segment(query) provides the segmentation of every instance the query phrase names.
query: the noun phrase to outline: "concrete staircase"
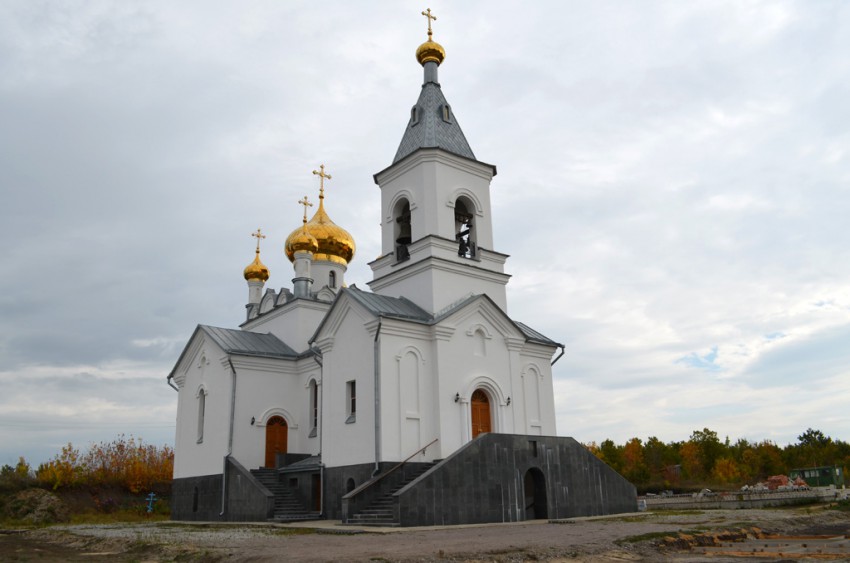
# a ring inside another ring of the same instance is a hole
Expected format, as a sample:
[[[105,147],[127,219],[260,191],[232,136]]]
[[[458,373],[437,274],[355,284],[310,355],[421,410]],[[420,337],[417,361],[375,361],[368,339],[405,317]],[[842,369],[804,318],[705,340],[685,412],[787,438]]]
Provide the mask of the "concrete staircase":
[[[320,513],[306,510],[290,488],[279,481],[277,469],[267,468],[251,469],[251,474],[270,491],[274,494],[274,514],[270,521],[279,522],[290,522],[322,519]]]
[[[368,507],[348,518],[345,524],[350,525],[396,527],[401,524],[396,520],[393,509],[393,494],[400,490],[412,482],[434,466],[437,462],[423,465],[412,472],[408,476],[404,481],[385,493],[377,497]]]

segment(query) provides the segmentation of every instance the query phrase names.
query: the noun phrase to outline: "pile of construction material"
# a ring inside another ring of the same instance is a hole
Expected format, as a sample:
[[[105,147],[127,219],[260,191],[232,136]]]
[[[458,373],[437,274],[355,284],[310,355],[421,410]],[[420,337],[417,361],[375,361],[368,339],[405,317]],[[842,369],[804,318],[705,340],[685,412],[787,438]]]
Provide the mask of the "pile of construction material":
[[[800,476],[792,481],[785,475],[770,476],[765,482],[760,482],[753,485],[744,485],[740,491],[749,492],[782,491],[792,491],[809,490],[810,488],[806,482]]]

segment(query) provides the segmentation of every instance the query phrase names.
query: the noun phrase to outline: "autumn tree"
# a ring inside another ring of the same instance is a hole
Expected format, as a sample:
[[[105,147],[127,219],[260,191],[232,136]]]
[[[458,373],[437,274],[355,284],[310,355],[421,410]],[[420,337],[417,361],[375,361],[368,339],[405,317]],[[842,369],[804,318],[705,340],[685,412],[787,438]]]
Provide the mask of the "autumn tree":
[[[704,427],[703,431],[695,430],[692,434],[689,441],[698,447],[702,465],[701,470],[701,474],[705,476],[711,475],[716,460],[723,454],[724,446],[719,440],[716,432]]]
[[[655,436],[651,436],[646,441],[644,445],[644,460],[650,472],[654,475],[661,475],[667,466],[677,464],[679,461],[674,447],[664,443]]]
[[[599,445],[600,459],[601,459],[618,472],[622,471],[622,454],[623,446],[617,446],[611,439],[607,439]]]
[[[699,478],[703,477],[703,465],[700,448],[697,444],[691,441],[688,441],[681,444],[679,451],[682,462],[682,468],[687,477],[692,478]]]
[[[80,485],[121,487],[133,493],[138,493],[148,490],[157,484],[170,482],[173,471],[173,450],[167,446],[159,447],[146,444],[132,436],[128,438],[121,435],[112,441],[94,444],[83,454],[69,443],[57,456],[39,467],[36,476],[39,482],[54,489],[72,487]]]
[[[814,467],[824,465],[830,465],[835,463],[833,441],[830,437],[825,435],[822,431],[809,428],[798,437],[798,443],[795,447],[789,448],[789,462],[796,467]]]
[[[735,460],[729,457],[723,457],[715,461],[714,467],[712,473],[712,478],[717,482],[726,484],[735,483],[740,479],[740,471],[738,465]]]
[[[642,443],[640,439],[635,437],[628,441],[623,449],[622,457],[623,463],[622,471],[624,476],[633,483],[640,484],[647,483],[650,479],[650,473],[644,461],[644,455]]]

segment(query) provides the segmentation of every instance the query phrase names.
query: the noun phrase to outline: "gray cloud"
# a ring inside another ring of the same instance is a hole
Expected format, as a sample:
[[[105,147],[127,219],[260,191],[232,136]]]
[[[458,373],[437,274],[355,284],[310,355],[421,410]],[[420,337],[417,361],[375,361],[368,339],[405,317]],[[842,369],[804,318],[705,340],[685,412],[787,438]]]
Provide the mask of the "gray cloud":
[[[568,346],[555,371],[560,432],[585,441],[639,435],[681,440],[704,425],[734,436],[792,441],[817,413],[836,437],[850,432],[846,410],[815,390],[786,395],[800,374],[816,372],[827,382],[849,376],[843,342],[850,319],[850,237],[843,225],[850,211],[849,62],[850,9],[837,4],[767,3],[757,5],[653,2],[633,8],[608,2],[517,7],[505,1],[438,7],[437,37],[449,52],[440,79],[478,158],[498,165],[493,192],[496,249],[508,253],[510,314]],[[281,250],[301,214],[294,200],[316,191],[310,171],[323,161],[335,176],[328,189],[328,213],[356,237],[359,250],[346,278],[363,288],[372,275],[366,263],[379,254],[378,191],[370,176],[389,165],[422,80],[412,52],[425,35],[417,11],[386,0],[371,7],[264,2],[238,7],[225,2],[195,4],[106,2],[61,6],[46,2],[12,1],[0,6],[0,297],[0,343],[4,392],[0,420],[0,463],[22,453],[43,458],[56,443],[108,439],[120,430],[168,440],[175,402],[164,379],[196,323],[237,326],[247,293],[240,271],[252,258],[251,232],[259,226],[269,235],[262,249],[273,287],[290,286],[291,268]],[[38,426],[44,413],[28,403],[36,395],[58,405],[65,396],[88,406],[56,427]],[[712,370],[676,361],[712,355]],[[772,384],[783,391],[765,401],[760,393]],[[668,397],[684,397],[683,407],[663,403]],[[691,398],[725,396],[702,405]],[[144,418],[113,413],[147,411]]]

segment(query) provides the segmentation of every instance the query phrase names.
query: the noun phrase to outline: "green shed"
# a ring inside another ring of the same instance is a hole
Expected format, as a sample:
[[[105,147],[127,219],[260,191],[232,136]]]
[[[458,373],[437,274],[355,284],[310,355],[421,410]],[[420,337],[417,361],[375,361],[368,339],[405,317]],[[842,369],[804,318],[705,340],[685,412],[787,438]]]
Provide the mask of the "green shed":
[[[800,476],[810,487],[820,487],[834,485],[838,488],[843,487],[845,483],[844,478],[844,472],[841,466],[823,466],[817,467],[794,469],[790,471],[789,477],[792,481]]]

